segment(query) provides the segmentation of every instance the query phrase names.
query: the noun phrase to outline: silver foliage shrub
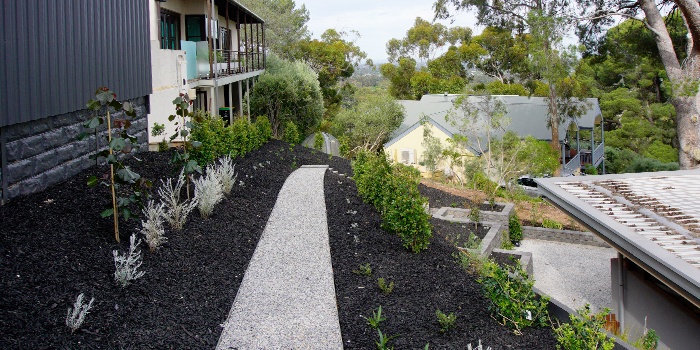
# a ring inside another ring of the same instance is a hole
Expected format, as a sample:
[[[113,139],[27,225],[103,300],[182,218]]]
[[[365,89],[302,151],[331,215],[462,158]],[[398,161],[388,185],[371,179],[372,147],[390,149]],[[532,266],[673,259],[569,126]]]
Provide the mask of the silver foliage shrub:
[[[156,205],[154,201],[149,201],[143,212],[146,220],[142,222],[142,227],[141,231],[144,235],[147,243],[151,251],[155,251],[159,246],[167,241],[167,239],[164,235],[163,219],[165,215],[164,210],[164,204],[160,203]]]
[[[142,265],[141,256],[141,252],[136,250],[141,241],[136,242],[136,235],[132,235],[130,238],[130,246],[128,254],[120,255],[117,250],[113,250],[114,261],[116,270],[114,274],[115,279],[122,287],[126,287],[132,281],[141,277],[144,275],[144,271],[138,271],[138,268]]]
[[[219,179],[222,185],[223,193],[228,195],[231,191],[236,182],[237,176],[235,172],[235,164],[232,163],[232,159],[227,155],[226,155],[219,159],[220,164],[213,169],[216,175]]]
[[[161,198],[164,205],[164,217],[174,230],[180,231],[186,222],[188,214],[197,206],[196,198],[189,201],[180,202],[180,196],[182,187],[185,183],[185,177],[183,172],[181,172],[174,187],[173,186],[171,177],[165,181],[161,180],[162,186],[158,189],[158,193]]]
[[[72,333],[79,329],[84,321],[86,316],[91,308],[94,301],[94,296],[87,305],[83,303],[84,297],[84,292],[78,295],[77,299],[74,304],[73,309],[69,308],[68,309],[66,320],[66,325],[70,328]]]
[[[491,350],[491,347],[486,347],[488,348],[484,349],[480,339],[479,338],[479,343],[478,347],[474,348],[474,350]],[[468,350],[472,350],[473,349],[470,342],[470,344],[468,344]]]
[[[200,176],[198,179],[194,180],[195,190],[194,198],[197,202],[200,213],[203,218],[207,218],[210,217],[216,204],[220,202],[223,198],[223,189],[222,184],[215,172],[210,166],[205,176]]]

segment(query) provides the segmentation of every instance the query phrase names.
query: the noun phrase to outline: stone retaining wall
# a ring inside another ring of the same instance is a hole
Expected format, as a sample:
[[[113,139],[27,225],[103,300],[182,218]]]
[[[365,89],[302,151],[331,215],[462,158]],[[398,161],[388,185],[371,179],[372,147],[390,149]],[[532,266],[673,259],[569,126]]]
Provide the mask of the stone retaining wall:
[[[89,160],[89,155],[95,152],[96,143],[94,133],[80,142],[76,139],[83,130],[82,123],[92,117],[91,112],[87,109],[4,127],[6,135],[6,141],[7,171],[2,175],[7,177],[7,194],[9,198],[41,191],[49,186],[65,180],[77,174],[83,170],[95,164],[94,160]],[[148,137],[147,126],[147,98],[143,97],[129,101],[133,104],[137,116],[132,120],[132,125],[128,130],[130,134],[137,137],[140,152],[147,150]],[[99,126],[98,131],[106,135],[106,125]],[[105,147],[105,142],[98,136],[100,147]],[[119,112],[111,116],[119,118],[123,112]]]
[[[496,203],[497,205],[504,206],[504,208],[501,212],[495,211],[480,211],[480,222],[497,222],[503,224],[507,224],[510,216],[514,209],[514,205],[511,203]],[[456,218],[468,219],[470,211],[470,209],[446,207],[442,207],[435,213],[435,217],[448,220],[452,220]],[[484,204],[488,204],[488,202],[484,202]]]
[[[553,229],[527,226],[522,226],[523,234],[523,239],[534,239],[560,242],[587,245],[610,248],[608,244],[600,238],[589,232]]]

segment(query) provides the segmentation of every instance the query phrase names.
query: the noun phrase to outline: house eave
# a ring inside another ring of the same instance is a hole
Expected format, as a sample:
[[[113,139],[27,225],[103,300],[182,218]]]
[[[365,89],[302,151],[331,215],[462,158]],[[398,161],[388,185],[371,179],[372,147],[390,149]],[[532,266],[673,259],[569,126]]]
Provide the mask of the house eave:
[[[578,177],[542,178],[535,179],[542,194],[547,197],[548,201],[584,225],[592,232],[607,242],[614,248],[670,288],[700,309],[700,269],[694,267],[647,238],[642,237],[626,226],[618,222],[559,186],[564,183],[569,183],[621,179],[648,177],[695,175],[700,175],[700,170],[679,171],[648,173],[606,175]]]

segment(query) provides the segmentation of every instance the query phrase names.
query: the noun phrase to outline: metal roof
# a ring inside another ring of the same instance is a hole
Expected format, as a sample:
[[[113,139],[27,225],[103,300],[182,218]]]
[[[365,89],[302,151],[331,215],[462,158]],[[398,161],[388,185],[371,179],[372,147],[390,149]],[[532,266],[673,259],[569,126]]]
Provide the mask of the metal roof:
[[[700,169],[692,170],[648,173],[622,174],[576,177],[536,179],[539,189],[551,202],[582,223],[628,258],[700,308]]]
[[[504,103],[508,111],[507,116],[512,122],[505,131],[495,132],[496,136],[500,136],[506,131],[511,130],[522,136],[532,136],[537,139],[551,141],[551,130],[547,126],[547,101],[545,97],[534,97],[507,95],[492,96]],[[386,144],[391,144],[402,137],[405,131],[415,126],[423,114],[429,117],[440,127],[447,130],[453,134],[459,134],[459,130],[444,119],[451,111],[459,116],[462,112],[458,109],[454,109],[454,101],[461,95],[453,94],[429,94],[422,97],[420,101],[408,100],[402,100],[396,101],[406,108],[405,118],[400,127],[392,133],[392,140]],[[587,112],[575,121],[581,129],[592,129],[601,113],[597,98],[590,98],[585,101],[590,107]],[[564,140],[569,122],[559,127],[559,136],[560,142]],[[481,96],[469,96],[471,101],[476,103]]]

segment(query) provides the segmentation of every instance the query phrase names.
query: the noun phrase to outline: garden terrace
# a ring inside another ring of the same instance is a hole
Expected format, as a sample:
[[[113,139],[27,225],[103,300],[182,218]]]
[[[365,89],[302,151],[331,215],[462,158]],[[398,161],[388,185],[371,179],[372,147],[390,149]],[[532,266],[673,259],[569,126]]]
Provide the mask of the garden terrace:
[[[129,234],[137,232],[141,224],[134,220],[121,222],[122,244],[115,243],[110,219],[101,219],[99,213],[104,202],[104,188],[86,186],[86,178],[91,175],[101,176],[107,169],[93,167],[66,181],[34,194],[18,197],[0,208],[0,251],[1,255],[0,280],[5,288],[0,298],[3,306],[0,316],[0,347],[7,349],[73,348],[78,349],[115,348],[159,349],[170,348],[214,348],[248,264],[283,184],[294,169],[307,164],[326,164],[343,174],[352,175],[349,161],[280,141],[270,141],[259,149],[235,160],[239,183],[206,220],[194,211],[180,233],[165,229],[168,240],[157,252],[143,251],[143,276],[124,289],[114,282],[112,250],[126,251]],[[381,304],[385,320],[380,326],[384,334],[400,335],[389,342],[396,348],[422,348],[429,342],[431,348],[465,348],[468,343],[477,344],[479,339],[492,348],[521,348],[554,349],[556,341],[551,328],[526,328],[520,337],[491,317],[489,303],[475,277],[465,272],[453,256],[458,250],[444,238],[466,228],[455,225],[435,231],[427,249],[417,254],[405,249],[400,238],[381,229],[378,212],[359,198],[353,180],[327,172],[324,186],[333,269],[343,343],[346,349],[368,349],[376,347],[377,333],[361,316],[369,316]],[[177,169],[169,163],[173,150],[163,153],[153,152],[138,154],[143,163],[130,163],[139,174],[154,181],[153,195],[163,179],[176,176]],[[82,327],[72,334],[65,324],[66,311],[79,293],[96,300]],[[435,313],[437,309],[457,316],[455,328],[442,334]],[[380,277],[396,284],[391,294],[383,294],[376,283]],[[352,272],[365,263],[371,264],[372,276],[365,276]]]

